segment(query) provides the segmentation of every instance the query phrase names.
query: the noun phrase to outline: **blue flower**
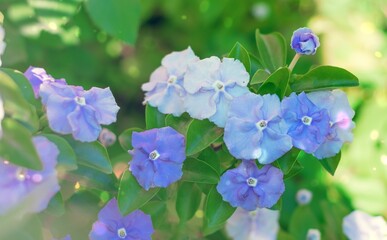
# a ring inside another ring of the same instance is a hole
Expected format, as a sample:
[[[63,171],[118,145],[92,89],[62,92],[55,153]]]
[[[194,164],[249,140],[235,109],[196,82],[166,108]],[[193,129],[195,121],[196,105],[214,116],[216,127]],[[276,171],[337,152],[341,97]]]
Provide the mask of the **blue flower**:
[[[23,167],[15,165],[5,160],[0,160],[0,197],[0,215],[6,214],[10,210],[16,207],[20,207],[22,213],[35,213],[44,210],[47,206],[50,200],[60,189],[58,182],[56,170],[57,158],[59,154],[59,151],[56,145],[45,138],[46,137],[38,136],[33,138],[33,142],[43,166],[43,170],[35,170],[27,169]]]
[[[222,175],[219,183],[217,186],[217,190],[222,196],[224,201],[228,201],[232,207],[241,207],[249,211],[255,210],[257,208],[270,208],[277,202],[284,191],[285,187],[283,180],[283,173],[277,168],[270,165],[265,165],[259,170],[254,161],[242,161],[242,163],[235,169],[228,170]]]
[[[32,86],[34,92],[35,98],[39,98],[39,93],[40,85],[44,83],[45,84],[50,84],[54,83],[61,84],[67,84],[65,80],[66,79],[55,79],[50,75],[46,73],[45,69],[31,66],[25,71],[24,76],[28,79]]]
[[[123,217],[120,212],[118,207],[117,200],[113,197],[101,210],[98,215],[98,221],[95,222],[89,235],[90,240],[119,240],[123,239],[130,240],[151,240],[151,236],[154,231],[150,216],[145,214],[141,211],[137,210]]]
[[[186,93],[183,87],[183,80],[188,64],[198,61],[199,59],[194,53],[190,47],[180,52],[173,52],[165,56],[162,60],[162,65],[153,72],[150,78],[150,82],[146,83],[142,85],[142,90],[146,91],[144,103],[148,103],[152,106],[157,107],[159,111],[165,114],[172,114],[175,116],[180,116],[184,111],[184,97]]]
[[[57,133],[66,134],[72,134],[75,139],[84,142],[89,142],[97,140],[101,130],[100,124],[106,125],[115,122],[117,113],[119,109],[109,88],[102,89],[94,87],[87,91],[83,90],[83,88],[69,85],[53,84],[42,84],[40,88],[40,95],[42,99],[42,103],[46,106],[47,117],[50,128]]]
[[[287,130],[283,120],[280,116],[281,110],[280,105],[280,101],[277,95],[266,95],[262,96],[251,93],[249,93],[234,99],[231,103],[225,127],[224,140],[231,154],[238,159],[257,159],[262,164],[267,164],[276,160],[292,148],[292,139],[286,134]]]
[[[385,240],[387,235],[387,223],[382,216],[371,216],[368,214],[359,210],[355,210],[343,218],[343,224],[342,222],[343,231],[346,237],[351,240],[362,240],[375,239]]]
[[[134,149],[128,152],[134,157],[130,163],[130,169],[133,175],[141,186],[146,190],[155,187],[167,187],[172,183],[180,179],[182,175],[182,168],[183,162],[186,158],[185,151],[185,137],[171,127],[165,127],[158,129],[153,129],[142,132],[133,132],[132,137],[132,145]]]
[[[291,39],[291,48],[295,50],[298,54],[308,55],[315,54],[315,53],[317,49],[320,45],[319,39],[309,28],[303,27],[304,28],[300,28],[295,31],[294,32]]]
[[[231,100],[237,97],[245,94],[249,92],[247,86],[249,79],[249,75],[241,62],[238,60],[230,58],[223,58],[222,63],[218,57],[210,57],[194,63],[188,66],[184,81],[184,88],[186,89],[187,93],[184,103],[186,110],[192,118],[201,119],[208,118],[218,126],[220,127],[224,127],[226,120],[227,114]]]
[[[297,95],[293,93],[282,101],[281,105],[282,111],[282,116],[289,128],[288,135],[292,137],[293,145],[298,148],[308,153],[312,153],[316,151],[319,146],[324,142],[330,129],[329,120],[329,116],[327,110],[319,107],[312,103],[305,93],[303,91],[301,94]]]
[[[351,142],[353,138],[352,130],[355,126],[355,124],[352,120],[354,112],[349,103],[346,95],[343,91],[339,90],[334,90],[332,91],[323,91],[308,93],[307,95],[310,100],[317,106],[321,108],[327,109],[329,116],[329,121],[330,125],[329,132],[322,144],[321,144],[313,154],[316,157],[320,159],[325,158],[331,157],[337,154],[340,150],[344,142]]]

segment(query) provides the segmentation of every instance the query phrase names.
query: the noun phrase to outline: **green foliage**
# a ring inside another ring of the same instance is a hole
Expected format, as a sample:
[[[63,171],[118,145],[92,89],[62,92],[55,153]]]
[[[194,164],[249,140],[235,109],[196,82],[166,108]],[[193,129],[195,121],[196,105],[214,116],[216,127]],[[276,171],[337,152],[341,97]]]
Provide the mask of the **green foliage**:
[[[198,183],[217,184],[219,180],[219,175],[215,169],[210,165],[204,161],[198,159],[192,158],[188,158],[184,161],[183,170],[183,176],[182,180],[185,181],[189,182]]]
[[[199,207],[201,202],[201,197],[202,197],[200,189],[195,185],[195,183],[184,182],[179,185],[177,192],[176,207],[176,211],[179,217],[181,222],[185,222],[191,219],[192,218]]]
[[[118,138],[120,144],[122,148],[126,151],[133,149],[132,142],[132,133],[135,132],[142,132],[143,130],[139,128],[130,128],[132,129],[128,129],[121,133]]]
[[[177,131],[185,136],[187,135],[188,128],[192,122],[194,120],[187,114],[189,113],[185,113],[180,116],[181,117],[176,117],[170,114],[165,118],[165,125],[173,128]]]
[[[59,151],[59,155],[57,159],[58,160],[58,164],[68,170],[73,170],[77,169],[77,156],[76,156],[74,151],[68,142],[63,138],[53,134],[42,134],[41,136],[45,137],[50,141],[52,142],[58,147]]]
[[[157,108],[153,107],[148,104],[147,104],[145,108],[145,115],[146,129],[160,128],[165,126],[165,118],[166,116],[158,111]]]
[[[228,56],[230,58],[234,58],[240,60],[243,64],[246,69],[246,71],[250,73],[251,68],[251,64],[249,54],[245,48],[238,42],[237,42],[229,53]]]
[[[212,143],[216,141],[223,133],[223,129],[218,127],[213,123],[208,120],[198,120],[194,119],[188,128],[187,135],[186,144],[187,144],[186,148],[186,152],[187,156],[191,156],[201,151],[206,148]]]
[[[290,75],[290,72],[288,68],[284,67],[285,68],[280,68],[270,75],[263,83],[258,89],[258,94],[262,95],[267,94],[275,94],[281,99],[284,97],[288,83]]]
[[[341,158],[341,152],[338,153],[338,154],[332,157],[323,159],[319,161],[324,168],[333,176],[337,168]]]

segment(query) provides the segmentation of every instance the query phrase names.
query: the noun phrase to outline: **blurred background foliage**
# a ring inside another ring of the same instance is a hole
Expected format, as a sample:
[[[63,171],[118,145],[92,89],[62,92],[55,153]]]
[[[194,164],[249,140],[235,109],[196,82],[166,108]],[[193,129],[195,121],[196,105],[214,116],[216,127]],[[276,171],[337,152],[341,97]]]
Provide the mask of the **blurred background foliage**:
[[[372,214],[387,215],[387,37],[387,2],[382,0],[259,0],[232,1],[228,0],[114,0],[106,11],[118,11],[126,17],[127,21],[121,22],[119,16],[111,18],[96,14],[98,7],[93,0],[0,0],[0,10],[4,15],[7,48],[3,57],[3,67],[17,69],[23,72],[31,65],[44,68],[55,78],[65,78],[69,84],[81,85],[88,89],[93,86],[111,88],[121,109],[116,124],[110,127],[117,134],[130,127],[145,127],[144,114],[142,84],[148,81],[152,71],[158,67],[163,56],[173,51],[179,51],[190,46],[201,59],[214,55],[221,56],[227,54],[237,40],[250,52],[256,53],[254,33],[257,27],[263,34],[276,31],[282,33],[289,43],[293,30],[303,26],[311,27],[320,37],[321,45],[315,56],[302,57],[295,68],[294,72],[305,73],[315,64],[333,65],[347,69],[359,77],[360,87],[347,90],[350,101],[356,112],[355,121],[357,126],[354,132],[354,142],[343,149],[341,163],[334,177],[328,176],[318,163],[303,161],[305,168],[300,175],[287,181],[287,189],[282,203],[281,226],[284,231],[280,236],[286,240],[286,232],[297,232],[302,223],[289,226],[288,218],[297,218],[294,213],[297,206],[295,195],[299,188],[311,189],[315,195],[312,204],[317,219],[325,219],[327,226],[342,225],[336,220],[329,221],[327,216],[322,216],[328,212],[339,212],[348,213],[350,209],[360,209]],[[83,191],[78,182],[67,187],[77,191],[75,195],[69,194],[66,205],[70,210],[52,223],[59,225],[65,220],[81,236],[88,233],[99,207],[115,192],[97,191]],[[128,155],[116,144],[108,149],[116,166],[115,170],[117,174],[127,167]],[[290,48],[287,59],[289,63],[294,55]],[[115,179],[105,187],[114,189]],[[195,218],[202,217],[199,211]],[[67,190],[63,187],[62,195]]]

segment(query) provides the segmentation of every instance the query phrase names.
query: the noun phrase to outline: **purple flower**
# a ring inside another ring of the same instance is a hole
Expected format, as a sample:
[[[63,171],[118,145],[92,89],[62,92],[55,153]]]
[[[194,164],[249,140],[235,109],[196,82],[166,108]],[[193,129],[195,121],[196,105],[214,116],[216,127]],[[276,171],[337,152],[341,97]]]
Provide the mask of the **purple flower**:
[[[186,157],[185,152],[185,141],[184,136],[179,133],[171,127],[166,127],[158,129],[153,129],[142,132],[133,132],[132,139],[133,150],[129,151],[133,158],[130,164],[130,170],[141,186],[146,190],[153,187],[166,187],[172,183],[180,179],[182,175],[182,165]]]
[[[217,186],[217,190],[222,196],[225,201],[229,202],[232,207],[241,207],[249,211],[255,210],[257,208],[270,208],[277,202],[284,191],[285,187],[283,180],[283,173],[277,168],[270,165],[265,165],[259,170],[254,161],[242,161],[242,163],[235,169],[228,170],[222,175],[219,183]]]
[[[293,143],[294,146],[308,153],[312,153],[316,151],[319,146],[324,142],[330,129],[329,122],[329,116],[327,110],[319,107],[312,103],[304,92],[298,95],[293,93],[288,97],[283,100],[281,105],[282,111],[282,116],[289,128],[288,135],[292,137]]]
[[[352,119],[355,113],[349,104],[346,94],[340,90],[334,90],[332,91],[323,91],[308,93],[307,95],[310,100],[317,106],[321,108],[327,109],[329,116],[329,120],[330,126],[329,131],[324,141],[317,149],[313,154],[316,157],[320,159],[325,158],[331,157],[337,154],[340,150],[344,142],[351,142],[353,138],[352,130],[356,126]]]
[[[295,50],[298,54],[308,55],[315,54],[315,53],[317,49],[320,45],[319,39],[309,28],[303,27],[304,28],[300,28],[295,31],[294,32],[291,39],[291,48]]]
[[[43,166],[43,170],[37,171],[28,169],[13,164],[5,160],[0,162],[0,197],[0,216],[6,213],[10,210],[19,207],[25,208],[21,211],[24,213],[33,213],[42,211],[46,208],[51,198],[59,191],[60,187],[58,183],[55,167],[56,167],[59,151],[56,145],[46,139],[45,137],[39,136],[33,138],[33,142],[37,151]]]
[[[368,240],[375,239],[385,240],[387,237],[387,223],[382,216],[377,216],[375,217],[371,216],[364,212],[357,210],[344,217],[343,222],[343,231],[346,236],[351,240]]]
[[[262,96],[251,93],[249,93],[234,99],[231,103],[225,127],[224,140],[231,154],[235,157],[241,159],[257,159],[262,164],[267,164],[276,160],[292,148],[292,138],[286,134],[287,130],[283,120],[280,116],[281,110],[280,105],[280,101],[277,95],[266,95]]]
[[[43,104],[45,104],[47,112],[47,116],[50,128],[57,133],[66,134],[72,134],[75,140],[76,139],[83,142],[89,142],[97,140],[101,130],[100,124],[108,125],[116,121],[116,116],[119,109],[109,88],[102,89],[94,87],[87,91],[83,90],[83,88],[69,85],[51,84],[52,85],[43,84],[40,88],[40,94]]]
[[[237,209],[234,213],[227,221],[225,229],[229,236],[234,240],[276,240],[279,229],[279,210],[272,210],[264,208],[259,208],[253,211],[247,211],[241,208],[237,208]]]
[[[148,103],[152,106],[157,107],[159,111],[165,114],[172,114],[175,116],[180,116],[184,111],[184,97],[186,93],[183,86],[184,77],[188,64],[198,61],[199,59],[194,53],[190,47],[180,52],[173,52],[165,56],[162,60],[162,65],[153,72],[150,78],[150,82],[146,83],[142,85],[142,90],[146,91],[144,103]]]
[[[89,235],[90,240],[119,240],[123,239],[130,240],[150,240],[152,235],[154,231],[152,224],[151,217],[145,214],[141,211],[137,210],[123,217],[120,212],[118,207],[117,200],[113,197],[101,210],[98,215],[98,221],[94,222],[92,229]]]
[[[34,92],[35,98],[39,98],[39,93],[40,85],[43,84],[50,84],[54,83],[61,84],[67,84],[65,80],[66,79],[55,79],[50,75],[46,73],[45,69],[31,66],[25,71],[24,75],[30,82],[32,86]]]
[[[218,126],[220,127],[224,127],[231,100],[237,97],[245,94],[249,92],[247,86],[249,79],[249,75],[241,62],[238,60],[230,58],[223,58],[222,63],[218,57],[211,57],[199,61],[189,65],[184,80],[184,88],[186,89],[187,93],[185,100],[185,107],[190,116],[197,119],[203,119],[208,118]]]
[[[3,100],[2,99],[0,95],[0,140],[2,136],[2,120],[3,120],[5,115],[4,110]]]

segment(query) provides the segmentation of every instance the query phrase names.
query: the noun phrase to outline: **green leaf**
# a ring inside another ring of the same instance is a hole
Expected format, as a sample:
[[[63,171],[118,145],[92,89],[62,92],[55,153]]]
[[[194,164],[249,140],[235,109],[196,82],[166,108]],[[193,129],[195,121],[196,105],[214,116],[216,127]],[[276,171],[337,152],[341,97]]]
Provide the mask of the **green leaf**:
[[[85,3],[86,8],[90,16],[94,23],[104,31],[111,35],[120,39],[129,44],[134,44],[136,40],[139,27],[140,23],[141,11],[141,7],[140,0],[116,0],[112,1],[90,0],[86,0]]]
[[[223,134],[223,129],[218,127],[213,123],[208,120],[198,120],[194,119],[190,125],[187,132],[187,143],[186,152],[187,156],[190,156],[201,151],[206,148]]]
[[[142,207],[144,205],[156,195],[160,188],[151,188],[147,191],[142,188],[134,177],[130,171],[125,171],[123,175],[119,186],[118,193],[118,203],[120,211],[123,215],[126,215],[137,209]]]
[[[185,222],[191,219],[192,218],[199,207],[201,202],[201,191],[194,183],[182,182],[178,188],[176,203],[176,211],[179,217],[181,222]]]
[[[295,176],[301,172],[304,168],[301,163],[297,160],[292,167],[287,173],[287,174],[284,175],[284,179],[287,179],[292,177]]]
[[[65,210],[63,198],[61,192],[59,191],[51,198],[49,203],[45,211],[46,211],[50,214],[56,216],[60,216],[64,214],[65,212]]]
[[[219,180],[219,176],[217,172],[214,168],[204,161],[198,159],[192,158],[188,158],[184,161],[183,168],[183,175],[182,179],[183,181],[199,183],[217,184]]]
[[[257,59],[259,58],[253,55],[254,54],[249,53],[250,60],[251,64],[250,76],[252,75],[260,69],[263,69],[264,68],[262,64],[260,59]]]
[[[341,158],[341,152],[339,152],[339,153],[332,157],[323,159],[322,160],[318,160],[325,169],[333,176],[337,168]]]
[[[266,35],[260,33],[259,28],[256,31],[256,42],[259,54],[262,61],[263,66],[267,69],[272,73],[279,68],[286,65],[286,54],[287,50],[286,46],[286,42],[283,36],[279,33],[273,33]]]
[[[264,83],[260,86],[258,90],[258,94],[262,95],[267,94],[275,94],[280,97],[281,100],[284,97],[288,83],[290,75],[290,70],[286,67],[282,68],[280,68],[270,75]]]
[[[62,166],[68,170],[73,170],[77,169],[77,165],[75,152],[74,151],[68,142],[63,138],[53,134],[41,134],[41,136],[45,137],[50,141],[54,143],[58,148],[60,152],[57,160],[59,165]]]
[[[103,145],[98,142],[81,142],[73,140],[70,136],[65,138],[74,150],[77,157],[78,162],[87,166],[91,167],[108,174],[112,173],[112,168],[110,160],[106,149]]]
[[[214,185],[207,196],[206,201],[204,205],[204,235],[210,234],[222,228],[227,219],[233,214],[236,209],[226,202],[222,200],[222,196],[218,193]]]
[[[176,117],[172,115],[171,114],[166,116],[165,121],[165,125],[173,128],[177,131],[185,136],[187,135],[187,131],[190,124],[192,123],[193,119],[186,113],[185,113],[179,117]]]
[[[127,129],[122,133],[118,136],[119,142],[122,148],[126,151],[133,149],[132,144],[132,133],[135,132],[142,132],[143,130],[139,128],[129,128],[131,129]]]
[[[290,172],[290,171],[293,167],[297,159],[297,157],[300,151],[299,149],[293,147],[293,148],[281,157],[280,158],[276,160],[276,162],[278,165],[278,166],[284,174],[284,175]]]
[[[42,164],[39,157],[32,140],[32,136],[30,132],[23,126],[19,123],[9,118],[5,118],[2,122],[3,134],[2,138],[0,140],[0,156],[4,159],[17,165],[31,169],[38,170],[42,170]]]
[[[160,229],[163,224],[169,224],[167,223],[169,222],[164,220],[168,218],[167,212],[167,206],[166,202],[157,200],[151,200],[141,207],[141,210],[145,213],[151,216],[152,220],[152,224],[155,229]]]
[[[146,106],[145,113],[146,129],[150,129],[157,128],[165,127],[165,118],[166,116],[158,111],[157,108],[153,107],[148,104]]]
[[[231,51],[229,52],[228,57],[240,60],[243,64],[247,72],[250,73],[251,65],[249,54],[245,48],[238,42],[233,46],[233,47]]]
[[[270,75],[270,73],[269,73],[263,69],[258,69],[253,76],[250,82],[250,86],[251,85],[261,84],[267,80]]]
[[[290,83],[290,88],[291,86],[292,91],[296,92],[309,91],[314,91],[330,89],[344,87],[358,86],[359,84],[358,78],[347,70],[338,67],[328,66],[320,66],[311,70],[307,73],[299,78]]]
[[[317,229],[321,229],[320,226],[318,219],[313,211],[309,205],[304,205],[306,206],[300,206],[296,208],[291,217],[289,224],[289,231],[292,236],[297,240],[306,239],[306,235],[308,230],[312,228]]]
[[[102,190],[111,192],[115,192],[117,188],[116,183],[117,185],[117,179],[113,173],[107,174],[89,166],[80,163],[77,169],[72,171],[68,171],[66,174],[68,175],[72,182],[79,182],[81,187],[94,188]]]

